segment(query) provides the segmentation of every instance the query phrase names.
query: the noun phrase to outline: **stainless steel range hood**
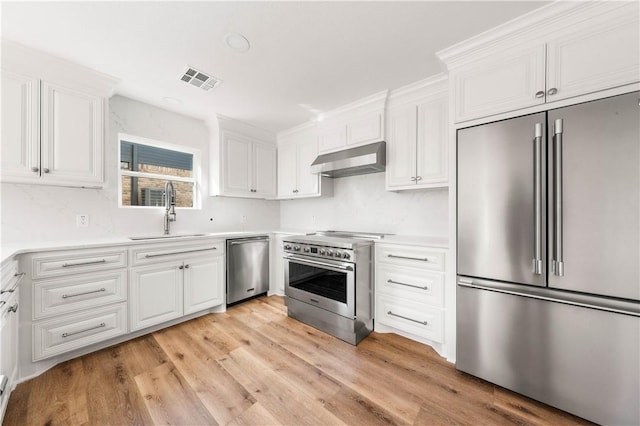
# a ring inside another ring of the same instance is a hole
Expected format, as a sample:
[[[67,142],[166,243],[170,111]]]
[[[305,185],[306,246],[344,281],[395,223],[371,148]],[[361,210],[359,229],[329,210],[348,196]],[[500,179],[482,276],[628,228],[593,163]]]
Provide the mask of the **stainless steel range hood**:
[[[381,172],[385,171],[386,159],[386,146],[384,141],[336,152],[322,155],[317,157],[311,166],[311,172],[334,178]]]

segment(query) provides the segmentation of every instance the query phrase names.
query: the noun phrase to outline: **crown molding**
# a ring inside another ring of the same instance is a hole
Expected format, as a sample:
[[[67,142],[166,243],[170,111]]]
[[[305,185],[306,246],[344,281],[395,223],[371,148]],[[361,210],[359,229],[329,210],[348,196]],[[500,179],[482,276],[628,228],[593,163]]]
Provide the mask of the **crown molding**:
[[[447,48],[436,53],[437,57],[443,62],[448,71],[487,55],[498,52],[511,49],[523,44],[532,43],[544,43],[549,35],[554,33],[570,31],[572,26],[579,22],[610,13],[635,16],[637,19],[638,11],[638,1],[612,1],[602,0],[600,1],[557,1],[544,6]]]

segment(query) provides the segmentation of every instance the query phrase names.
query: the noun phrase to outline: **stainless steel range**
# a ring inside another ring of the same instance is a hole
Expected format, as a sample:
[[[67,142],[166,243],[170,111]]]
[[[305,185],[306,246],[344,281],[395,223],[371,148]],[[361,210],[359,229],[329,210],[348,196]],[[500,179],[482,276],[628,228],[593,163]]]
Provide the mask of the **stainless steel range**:
[[[382,235],[361,233],[357,234],[333,231],[329,231],[310,235],[289,237],[283,241],[286,303],[289,316],[335,336],[351,344],[357,344],[373,330],[373,239],[382,237]]]

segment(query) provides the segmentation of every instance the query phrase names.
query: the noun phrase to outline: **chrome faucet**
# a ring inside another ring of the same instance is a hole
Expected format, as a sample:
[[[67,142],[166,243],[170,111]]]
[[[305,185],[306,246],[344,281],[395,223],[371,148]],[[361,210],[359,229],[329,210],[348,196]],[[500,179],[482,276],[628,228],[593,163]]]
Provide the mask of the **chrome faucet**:
[[[169,236],[170,230],[170,222],[176,221],[175,205],[176,203],[176,192],[172,181],[167,181],[165,185],[165,191],[164,189],[165,199],[165,204],[164,227],[164,234]]]

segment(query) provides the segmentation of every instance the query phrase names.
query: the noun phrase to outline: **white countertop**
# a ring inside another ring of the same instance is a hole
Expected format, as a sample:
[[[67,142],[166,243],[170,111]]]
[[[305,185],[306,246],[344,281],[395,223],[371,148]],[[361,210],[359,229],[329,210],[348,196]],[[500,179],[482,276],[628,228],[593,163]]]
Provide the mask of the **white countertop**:
[[[404,235],[385,235],[383,239],[375,240],[375,244],[389,244],[404,245],[425,246],[445,249],[449,247],[448,240],[446,237],[413,236]]]
[[[139,244],[163,243],[211,238],[219,238],[224,239],[247,236],[273,234],[286,234],[291,235],[304,234],[311,231],[282,229],[284,230],[252,231],[231,231],[212,233],[204,233],[196,235],[190,234],[174,238],[156,238],[133,240],[128,236],[119,236],[95,238],[79,240],[34,241],[26,242],[14,242],[3,244],[0,249],[0,265],[17,255],[26,253],[43,251],[60,250],[81,249],[97,247],[125,245],[129,246]],[[391,244],[425,246],[437,248],[448,248],[448,239],[442,237],[387,235],[383,239],[375,240],[375,244]],[[144,237],[148,235],[140,235]]]
[[[0,265],[17,255],[25,253],[58,250],[83,249],[97,247],[126,245],[129,246],[139,244],[163,243],[189,241],[208,238],[219,238],[224,239],[256,235],[281,234],[301,234],[305,231],[287,230],[270,230],[268,231],[244,231],[236,232],[232,231],[212,233],[189,233],[184,235],[178,234],[173,238],[154,238],[133,240],[128,236],[121,236],[105,237],[77,240],[34,241],[22,242],[14,242],[3,244],[0,249]],[[145,235],[135,236],[130,237],[158,237],[161,235]]]

